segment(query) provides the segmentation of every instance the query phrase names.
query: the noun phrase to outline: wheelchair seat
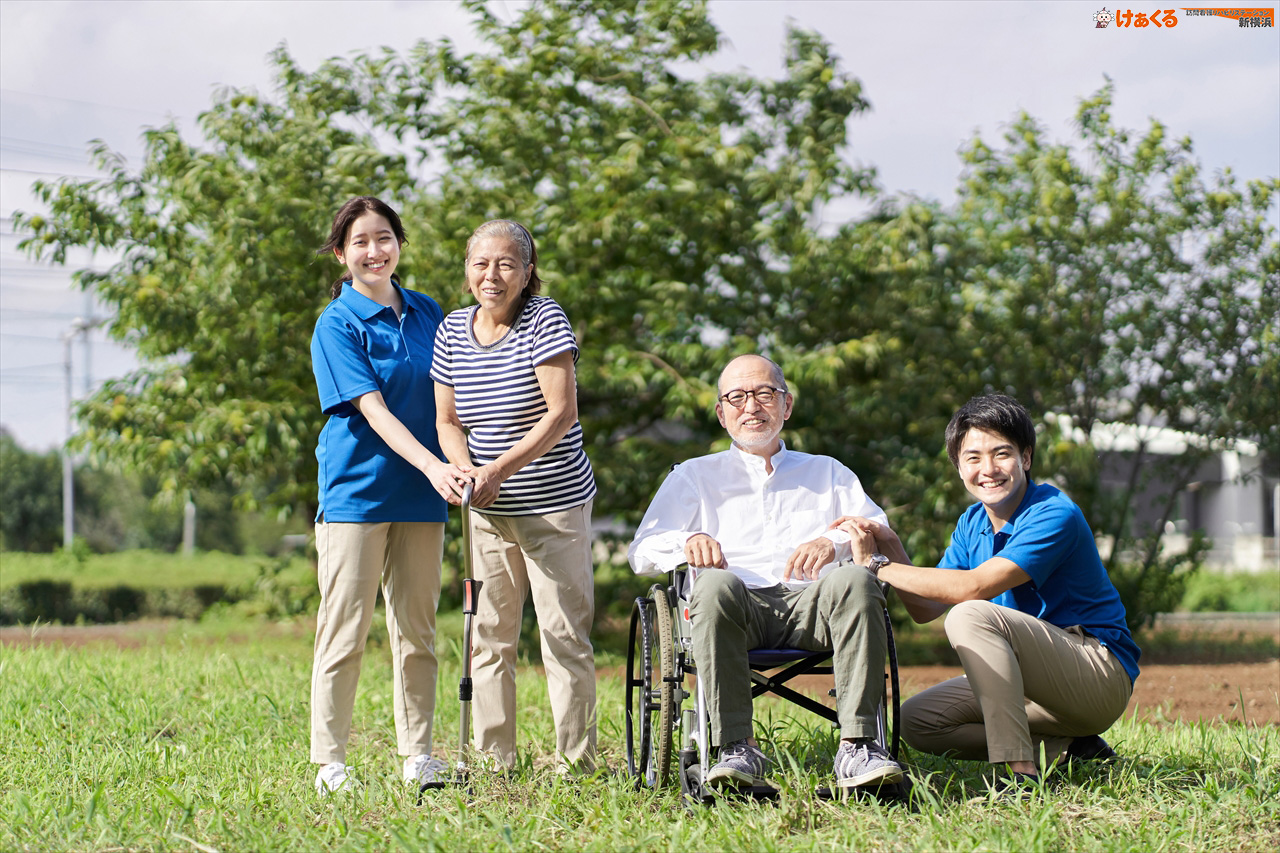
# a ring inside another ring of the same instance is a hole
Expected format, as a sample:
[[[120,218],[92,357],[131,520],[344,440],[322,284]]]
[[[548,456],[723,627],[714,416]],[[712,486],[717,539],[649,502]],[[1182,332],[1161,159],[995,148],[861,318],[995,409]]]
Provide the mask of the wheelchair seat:
[[[751,667],[764,669],[782,667],[802,659],[816,656],[831,657],[832,651],[813,651],[789,648],[767,649],[762,648],[749,650],[748,657]]]

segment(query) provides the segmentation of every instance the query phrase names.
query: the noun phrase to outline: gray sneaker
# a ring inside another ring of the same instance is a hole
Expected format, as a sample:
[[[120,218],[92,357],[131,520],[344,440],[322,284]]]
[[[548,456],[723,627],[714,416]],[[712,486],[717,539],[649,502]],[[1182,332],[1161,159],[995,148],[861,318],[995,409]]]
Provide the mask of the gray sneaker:
[[[903,770],[874,739],[862,739],[850,742],[842,740],[834,762],[834,771],[839,789],[847,789],[897,783],[903,779]]]
[[[732,785],[759,786],[767,784],[765,775],[770,762],[759,748],[749,744],[745,739],[726,744],[720,748],[718,763],[709,769],[705,784],[709,786],[717,786]]]

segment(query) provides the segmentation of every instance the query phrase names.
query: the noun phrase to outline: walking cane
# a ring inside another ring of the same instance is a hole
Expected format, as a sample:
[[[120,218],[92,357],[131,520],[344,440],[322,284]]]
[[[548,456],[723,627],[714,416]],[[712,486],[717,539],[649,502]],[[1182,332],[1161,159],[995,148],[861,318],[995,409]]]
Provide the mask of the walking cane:
[[[463,594],[464,630],[462,657],[462,674],[459,685],[460,713],[460,725],[458,753],[452,783],[457,784],[466,784],[468,775],[466,759],[470,732],[470,703],[472,698],[471,653],[472,618],[477,612],[478,595],[483,582],[471,577],[472,565],[470,542],[470,504],[472,496],[473,484],[468,482],[464,487],[461,503],[463,540],[462,544],[464,573]],[[446,787],[446,781],[433,781],[422,784],[418,800],[420,805],[425,791]]]
[[[465,782],[467,775],[467,756],[470,733],[470,708],[472,697],[472,622],[477,609],[482,582],[471,577],[472,571],[470,512],[473,484],[468,482],[464,488],[461,504],[464,564],[466,576],[463,581],[463,605],[464,621],[462,663],[462,673],[459,686],[460,716],[458,753],[455,774],[460,782]]]

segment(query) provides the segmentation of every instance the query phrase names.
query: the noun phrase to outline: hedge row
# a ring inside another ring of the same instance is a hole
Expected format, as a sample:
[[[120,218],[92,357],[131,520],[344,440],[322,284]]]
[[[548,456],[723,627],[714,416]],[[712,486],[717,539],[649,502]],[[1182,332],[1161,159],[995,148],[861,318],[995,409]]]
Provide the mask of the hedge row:
[[[101,588],[75,587],[68,581],[35,580],[0,589],[0,625],[26,624],[40,622],[69,624],[78,622],[103,623],[162,617],[197,618],[214,603],[240,601],[245,592],[214,584],[183,587],[142,589],[125,585]]]

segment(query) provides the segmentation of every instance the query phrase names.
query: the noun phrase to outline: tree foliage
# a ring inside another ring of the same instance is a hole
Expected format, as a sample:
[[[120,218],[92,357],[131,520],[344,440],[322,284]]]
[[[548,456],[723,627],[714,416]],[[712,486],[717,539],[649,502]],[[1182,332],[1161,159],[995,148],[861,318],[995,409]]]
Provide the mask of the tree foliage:
[[[504,24],[481,2],[468,2],[485,51],[463,55],[447,40],[329,62],[306,73],[278,49],[275,97],[227,90],[201,118],[202,142],[185,142],[172,127],[147,131],[147,156],[137,173],[99,144],[104,181],[37,183],[49,217],[19,216],[29,251],[59,260],[76,246],[118,251],[124,258],[105,274],[77,274],[118,310],[113,332],[134,343],[145,362],[138,374],[110,386],[82,408],[86,443],[106,458],[164,477],[174,490],[218,479],[271,484],[274,506],[314,501],[312,448],[321,422],[305,347],[333,270],[310,259],[336,206],[350,194],[382,194],[401,208],[411,240],[400,269],[448,310],[467,303],[460,266],[466,238],[482,220],[520,218],[537,237],[548,294],[564,305],[580,337],[579,407],[601,490],[597,513],[637,519],[669,463],[727,443],[712,414],[715,377],[730,355],[760,350],[784,364],[799,401],[787,435],[792,447],[836,455],[864,476],[922,560],[935,559],[966,496],[942,450],[942,428],[960,402],[987,389],[1012,392],[1047,424],[1035,474],[1064,484],[1125,559],[1153,572],[1169,570],[1157,543],[1122,510],[1135,494],[1104,493],[1092,441],[1095,424],[1173,427],[1213,443],[1244,436],[1280,452],[1280,387],[1275,180],[1240,183],[1228,171],[1206,179],[1188,140],[1170,140],[1158,121],[1138,136],[1112,126],[1110,83],[1081,103],[1073,143],[1055,143],[1032,117],[1019,116],[996,147],[976,138],[966,149],[958,202],[951,207],[911,198],[884,198],[874,213],[824,234],[814,226],[824,203],[844,195],[875,192],[873,172],[850,161],[852,120],[870,106],[821,35],[793,29],[784,36],[784,76],[766,80],[743,73],[694,76],[685,69],[717,49],[719,38],[702,2],[535,3]],[[1139,477],[1179,478],[1140,464]]]
[[[181,548],[185,510],[181,504],[165,498],[155,477],[118,473],[77,463],[73,470],[76,554],[103,553],[129,549],[150,549],[173,552]],[[34,452],[21,447],[10,434],[0,429],[0,550],[50,552],[61,546],[63,540],[62,461],[59,452]],[[280,546],[280,538],[287,530],[275,520],[235,511],[232,490],[222,483],[217,489],[195,489],[190,496],[197,509],[195,547],[200,550],[241,553],[247,546],[264,552]]]
[[[51,551],[62,542],[61,463],[58,453],[35,453],[23,449],[7,431],[0,429],[0,545],[6,550],[35,551]]]
[[[394,197],[409,185],[403,156],[381,152],[368,135],[344,129],[338,105],[314,104],[283,84],[279,102],[246,92],[224,90],[200,119],[203,145],[185,141],[174,125],[145,131],[145,159],[136,173],[101,141],[93,145],[93,158],[107,177],[90,181],[39,181],[33,187],[51,215],[16,215],[17,224],[33,233],[23,244],[29,251],[61,263],[73,246],[119,254],[120,259],[104,272],[78,271],[74,278],[117,311],[109,333],[134,347],[143,366],[133,374],[111,382],[80,407],[81,439],[101,460],[160,478],[165,491],[177,494],[226,481],[240,487],[249,499],[251,482],[274,485],[271,501],[284,505],[314,497],[315,462],[312,450],[321,421],[309,362],[309,338],[335,270],[311,255],[327,236],[326,213],[357,193],[382,193]],[[283,82],[298,73],[282,50],[274,55]]]
[[[976,141],[969,147],[956,218],[975,257],[965,264],[965,284],[977,295],[976,330],[985,356],[984,381],[1027,402],[1042,414],[1054,413],[1058,429],[1047,429],[1049,471],[1074,495],[1101,536],[1112,545],[1108,566],[1118,583],[1136,591],[1128,597],[1131,620],[1144,621],[1177,600],[1187,569],[1195,566],[1209,544],[1196,539],[1187,554],[1161,554],[1162,533],[1178,511],[1177,499],[1205,458],[1239,437],[1257,440],[1274,455],[1280,448],[1280,387],[1274,380],[1278,350],[1267,346],[1280,318],[1280,250],[1271,221],[1280,180],[1257,181],[1241,187],[1229,170],[1207,179],[1194,159],[1190,139],[1171,140],[1158,120],[1141,135],[1113,127],[1109,114],[1113,92],[1109,82],[1077,109],[1079,140],[1075,148],[1047,141],[1044,129],[1024,114],[1006,132],[1002,151]],[[1121,488],[1101,489],[1097,440],[1102,426],[1123,427],[1133,446],[1122,457],[1132,473]],[[1187,435],[1186,451],[1173,457],[1150,452],[1150,440],[1163,428]],[[1140,496],[1159,483],[1151,527],[1137,526]]]

